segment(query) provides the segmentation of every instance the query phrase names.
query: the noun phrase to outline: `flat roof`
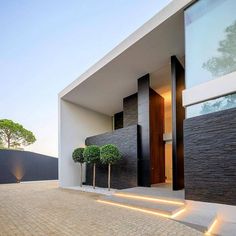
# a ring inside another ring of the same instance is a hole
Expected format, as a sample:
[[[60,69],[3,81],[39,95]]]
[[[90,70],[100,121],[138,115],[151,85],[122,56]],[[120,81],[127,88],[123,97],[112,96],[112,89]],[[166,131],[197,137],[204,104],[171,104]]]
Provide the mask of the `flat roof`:
[[[137,86],[134,80],[137,79],[147,73],[151,73],[161,68],[169,63],[169,59],[171,55],[175,55],[181,58],[184,56],[184,34],[183,9],[196,0],[174,0],[164,8],[127,38],[79,77],[75,80],[59,93],[59,98],[91,109],[109,115],[115,114],[113,112],[118,112],[121,107],[121,101],[120,99],[137,91]],[[112,99],[113,106],[106,101]],[[97,102],[99,96],[100,103]]]

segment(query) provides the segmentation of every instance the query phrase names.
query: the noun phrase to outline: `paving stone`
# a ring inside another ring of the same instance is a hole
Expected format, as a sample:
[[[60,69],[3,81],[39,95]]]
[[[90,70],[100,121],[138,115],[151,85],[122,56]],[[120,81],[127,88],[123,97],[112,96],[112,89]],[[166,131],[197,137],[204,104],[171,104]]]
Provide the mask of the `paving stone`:
[[[127,235],[182,235],[202,235],[201,233],[187,226],[166,218],[150,215],[122,208],[103,204],[96,201],[99,197],[99,194],[81,192],[76,190],[67,190],[58,188],[58,182],[41,182],[16,184],[0,185],[0,236],[64,236],[88,236],[92,235],[105,236],[116,235],[120,236]]]

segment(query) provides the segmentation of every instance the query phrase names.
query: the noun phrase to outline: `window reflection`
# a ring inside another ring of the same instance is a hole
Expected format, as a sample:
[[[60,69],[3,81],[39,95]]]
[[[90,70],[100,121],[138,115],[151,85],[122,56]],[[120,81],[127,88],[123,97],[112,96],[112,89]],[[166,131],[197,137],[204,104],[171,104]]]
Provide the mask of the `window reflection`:
[[[203,68],[211,72],[212,76],[217,77],[236,71],[236,20],[234,23],[225,29],[225,33],[226,35],[225,39],[219,42],[219,46],[217,50],[218,51],[218,55],[211,58],[207,61],[208,62],[203,63]]]
[[[232,94],[215,99],[204,102],[194,105],[187,107],[186,112],[187,110],[187,115],[186,113],[187,118],[189,118],[197,116],[211,113],[232,108],[236,108],[236,93],[235,93],[233,94]]]
[[[236,7],[236,0],[200,0],[185,10],[185,15],[186,59],[186,87],[189,88],[229,73],[235,71],[236,71],[236,15],[235,11]]]

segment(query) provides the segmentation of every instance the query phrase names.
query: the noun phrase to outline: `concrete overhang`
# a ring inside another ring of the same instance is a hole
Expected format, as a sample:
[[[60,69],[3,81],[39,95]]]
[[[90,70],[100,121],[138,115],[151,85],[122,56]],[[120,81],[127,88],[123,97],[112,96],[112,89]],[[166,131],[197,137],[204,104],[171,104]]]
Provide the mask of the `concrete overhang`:
[[[184,9],[194,0],[174,0],[161,11],[131,35],[93,66],[63,90],[59,94],[59,98],[84,107],[110,116],[122,110],[122,104],[123,98],[137,92],[137,79],[148,73],[159,78],[164,78],[163,70],[170,62],[170,56],[175,55],[179,58],[183,58],[185,54],[184,43]],[[151,85],[154,90],[161,83],[156,80],[151,81]],[[169,71],[165,69],[164,71]]]

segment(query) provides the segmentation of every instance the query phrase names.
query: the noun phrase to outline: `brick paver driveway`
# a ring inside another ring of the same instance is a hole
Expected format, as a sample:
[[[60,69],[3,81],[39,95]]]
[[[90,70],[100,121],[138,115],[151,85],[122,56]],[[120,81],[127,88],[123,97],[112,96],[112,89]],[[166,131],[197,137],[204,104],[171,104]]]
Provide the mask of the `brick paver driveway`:
[[[108,236],[123,235],[184,235],[188,236],[193,235],[201,235],[200,233],[186,226],[169,219],[159,217],[114,206],[104,205],[95,201],[99,196],[96,194],[83,193],[78,191],[59,189],[57,182],[36,182],[34,183],[0,185],[0,235],[3,236],[17,235],[22,236],[35,235],[39,236],[62,235],[74,236],[79,235],[87,236],[88,235],[110,235]]]

